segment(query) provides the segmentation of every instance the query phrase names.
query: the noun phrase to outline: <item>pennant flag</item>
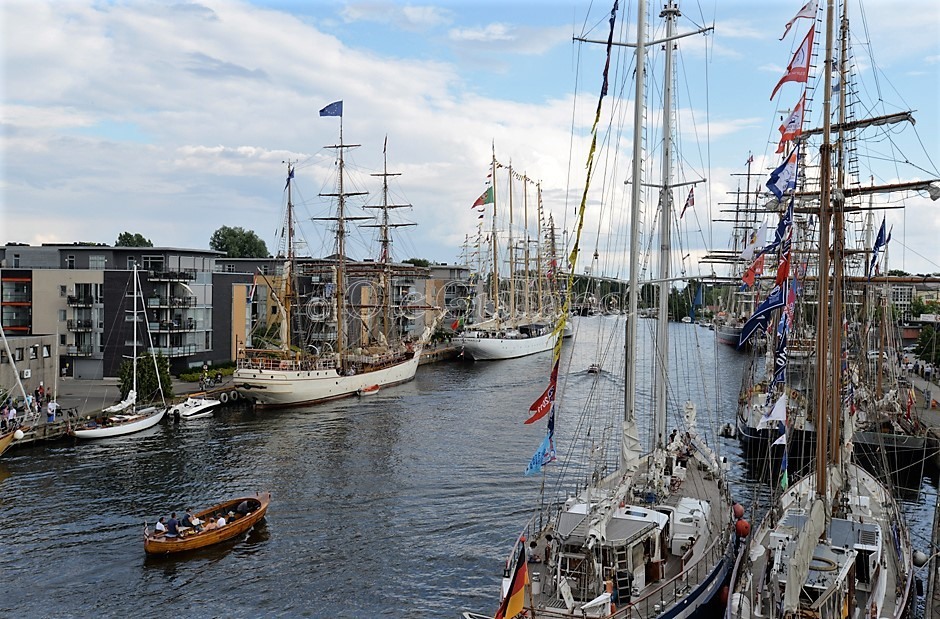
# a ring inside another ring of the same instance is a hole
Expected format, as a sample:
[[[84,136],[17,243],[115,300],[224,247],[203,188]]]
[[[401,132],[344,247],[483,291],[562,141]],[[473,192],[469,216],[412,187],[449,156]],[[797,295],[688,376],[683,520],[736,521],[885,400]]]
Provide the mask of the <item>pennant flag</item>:
[[[769,179],[766,184],[768,188],[777,198],[778,202],[782,200],[783,195],[786,191],[795,189],[797,177],[797,168],[799,141],[797,141],[783,163],[772,172]]]
[[[773,385],[786,383],[787,365],[787,332],[785,331],[778,340],[778,344],[775,352],[774,361],[774,373],[772,383]]]
[[[785,25],[785,31],[779,40],[783,40],[796,20],[800,18],[815,18],[818,6],[818,0],[812,0],[806,3],[790,21]]]
[[[749,155],[749,157],[745,164],[746,166],[751,164],[754,160],[753,155]]]
[[[755,282],[756,276],[763,273],[764,263],[765,258],[762,254],[758,259],[754,261],[744,274],[742,280],[747,288],[752,287]]]
[[[520,543],[508,590],[495,614],[493,619],[511,619],[521,613],[524,608],[524,594],[525,588],[529,583],[524,543]]]
[[[473,204],[472,207],[482,206],[486,204],[492,204],[494,201],[494,196],[493,187],[489,186],[483,193]]]
[[[294,169],[290,167],[286,182],[285,189],[285,190],[289,187],[290,183],[290,182],[294,177]]]
[[[680,214],[680,220],[687,209],[694,206],[694,185],[690,190],[689,194],[682,210]]]
[[[757,430],[763,429],[769,426],[773,426],[772,422],[779,421],[786,422],[787,395],[784,392],[777,400],[770,411],[761,418],[757,426]]]
[[[758,252],[757,256],[761,256],[776,249],[790,236],[793,218],[793,210],[794,198],[792,195],[787,209],[781,217],[775,230],[774,238],[771,243],[766,246]]]
[[[787,68],[787,73],[782,77],[773,90],[770,98],[772,101],[782,84],[788,82],[796,82],[803,83],[807,82],[813,43],[815,28],[811,28],[792,58]]]
[[[556,460],[556,454],[552,434],[551,432],[546,434],[542,442],[527,466],[524,473],[527,476],[540,473],[543,466]]]
[[[782,431],[780,435],[772,444],[772,446],[781,445],[786,445],[787,436],[785,431],[782,427]]]
[[[748,341],[753,334],[759,330],[765,331],[769,320],[769,316],[772,311],[783,306],[788,296],[788,283],[786,282],[782,285],[778,285],[773,288],[766,299],[760,304],[754,314],[746,321],[741,332],[738,347],[739,349]]]
[[[538,399],[531,405],[529,410],[534,414],[523,423],[531,424],[545,416],[551,409],[555,399],[555,393],[557,385],[557,381],[559,362],[557,359],[552,370],[548,387]]]
[[[885,232],[886,230],[886,224],[884,216],[874,245],[872,251],[872,257],[868,272],[868,279],[870,280],[874,273],[879,252],[882,247],[886,245],[887,241]]]
[[[781,492],[785,491],[788,486],[788,455],[785,442],[784,445],[784,449],[781,464],[781,471],[780,482],[779,484]]]
[[[778,268],[775,281],[775,285],[780,285],[789,278],[790,270],[791,241],[792,237],[792,227],[791,231],[786,238],[783,244],[778,264]]]
[[[781,136],[776,153],[779,154],[784,152],[786,142],[792,141],[801,136],[804,112],[806,94],[805,90],[800,100],[794,108],[787,120],[778,128],[781,134]]]
[[[332,103],[326,106],[319,111],[319,115],[322,117],[327,116],[335,116],[342,117],[343,111],[343,101],[341,100]]]

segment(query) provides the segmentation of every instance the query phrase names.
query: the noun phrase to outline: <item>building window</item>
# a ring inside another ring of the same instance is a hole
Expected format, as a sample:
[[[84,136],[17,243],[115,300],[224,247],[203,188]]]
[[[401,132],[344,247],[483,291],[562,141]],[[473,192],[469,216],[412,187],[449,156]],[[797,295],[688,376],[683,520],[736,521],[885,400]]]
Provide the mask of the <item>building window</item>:
[[[128,270],[133,270],[135,266],[136,262],[136,258],[134,257],[128,257],[127,260],[127,266]]]
[[[235,271],[235,265],[233,264],[226,264],[225,267],[225,272],[230,273],[234,273]]]
[[[49,358],[51,355],[50,345],[44,344],[42,347],[42,354],[43,358]]]
[[[6,351],[4,349],[0,349],[0,364],[4,364],[8,363],[8,359]]]
[[[60,334],[59,337],[59,345],[62,346],[66,346],[67,344],[67,338],[66,334]]]
[[[67,288],[64,284],[59,286],[59,291],[60,297],[66,297],[67,295]]]
[[[88,268],[91,270],[104,270],[106,267],[106,257],[103,255],[90,255],[89,258],[89,263]]]
[[[14,360],[15,362],[19,362],[23,360],[23,349],[21,348],[15,348],[14,351]]]
[[[142,268],[149,271],[164,271],[164,260],[163,256],[150,256],[144,255],[141,260]]]
[[[58,310],[58,320],[59,322],[63,322],[67,320],[67,311],[63,309],[59,309],[61,310]]]
[[[19,268],[20,266],[20,254],[13,254],[13,268]]]
[[[75,269],[75,256],[73,255],[68,255],[66,258],[65,264],[65,268],[71,270]]]
[[[34,360],[38,358],[39,351],[39,347],[38,345],[34,345],[29,348],[30,358],[32,360]]]

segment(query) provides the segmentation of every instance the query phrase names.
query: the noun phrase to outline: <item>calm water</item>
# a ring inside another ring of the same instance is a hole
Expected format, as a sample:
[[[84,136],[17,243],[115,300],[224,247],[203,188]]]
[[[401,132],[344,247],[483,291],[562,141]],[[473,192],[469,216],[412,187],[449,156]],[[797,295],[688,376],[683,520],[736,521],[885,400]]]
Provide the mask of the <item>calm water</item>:
[[[429,617],[456,618],[464,608],[489,613],[495,609],[501,564],[537,498],[540,479],[521,476],[544,431],[544,425],[523,426],[530,404],[546,386],[550,354],[502,362],[470,364],[446,363],[421,367],[415,381],[361,400],[349,399],[312,408],[276,412],[224,411],[211,418],[175,424],[165,423],[136,436],[75,444],[68,442],[8,452],[0,463],[0,593],[0,616],[61,617]],[[264,489],[274,496],[265,523],[243,539],[175,559],[145,558],[142,541],[143,522],[189,507],[202,508],[223,498]],[[703,388],[690,387],[692,396],[722,402],[722,415],[730,421],[744,359],[728,349],[714,347],[712,331],[677,323],[671,331],[696,335],[700,342],[673,354],[704,359],[685,365],[692,374],[698,365],[718,368],[718,379]],[[594,379],[583,370],[609,347],[616,350],[618,333],[611,318],[578,319],[582,334],[564,371],[573,400],[589,391]],[[915,481],[931,494],[905,494],[917,546],[926,549],[937,481],[929,476]],[[718,446],[732,462],[732,478],[742,497],[749,495],[735,440],[721,439]],[[597,379],[619,387],[619,368]],[[558,429],[560,451],[569,432],[561,415]],[[639,398],[647,398],[649,380],[640,375]]]

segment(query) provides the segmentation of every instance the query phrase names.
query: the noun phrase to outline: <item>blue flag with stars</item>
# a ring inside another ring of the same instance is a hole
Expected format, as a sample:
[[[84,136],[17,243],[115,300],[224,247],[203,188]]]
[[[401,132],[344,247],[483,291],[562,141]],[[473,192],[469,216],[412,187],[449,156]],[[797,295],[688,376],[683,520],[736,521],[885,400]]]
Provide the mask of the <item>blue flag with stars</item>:
[[[320,117],[328,116],[335,116],[342,117],[343,113],[343,102],[344,101],[341,100],[331,103],[323,108],[319,112]]]

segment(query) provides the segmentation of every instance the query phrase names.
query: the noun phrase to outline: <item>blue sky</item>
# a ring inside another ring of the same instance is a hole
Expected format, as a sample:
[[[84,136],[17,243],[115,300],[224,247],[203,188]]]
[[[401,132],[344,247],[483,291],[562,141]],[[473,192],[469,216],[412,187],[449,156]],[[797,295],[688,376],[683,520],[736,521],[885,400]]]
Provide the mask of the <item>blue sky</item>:
[[[205,248],[213,231],[224,224],[254,230],[274,251],[283,202],[284,159],[298,160],[298,186],[307,215],[325,214],[316,193],[329,190],[331,145],[338,138],[335,119],[317,117],[317,110],[334,100],[344,99],[344,138],[362,145],[350,159],[367,174],[381,169],[382,142],[388,136],[389,170],[403,173],[393,181],[394,199],[415,205],[405,216],[420,225],[397,242],[397,258],[417,256],[454,263],[465,235],[473,233],[478,217],[469,206],[482,189],[493,142],[500,158],[542,181],[546,207],[564,221],[586,156],[586,128],[596,99],[602,58],[600,46],[575,46],[573,33],[604,38],[609,5],[583,2],[512,2],[500,2],[106,2],[5,2],[1,8],[3,130],[0,241],[29,243],[87,241],[112,243],[122,231],[141,232],[157,245]],[[768,97],[809,24],[802,19],[784,41],[777,40],[804,0],[684,2],[680,32],[714,22],[716,33],[683,40],[679,89],[701,98],[691,108],[711,147],[693,150],[695,171],[709,180],[695,200],[704,228],[708,202],[715,210],[752,151],[763,174],[777,163],[773,146],[782,109],[796,102],[798,88],[787,84],[776,103]],[[940,2],[880,0],[853,14],[853,26],[870,37],[874,58],[859,55],[860,83],[874,94],[872,108],[917,110],[917,131],[898,152],[923,167],[922,178],[936,173],[940,140],[937,115],[940,98]],[[914,198],[904,215],[888,211],[910,251],[892,259],[892,266],[915,271],[940,271],[940,258],[931,247],[940,234],[940,213],[931,201]],[[631,40],[634,3],[623,2],[619,15]],[[322,254],[323,231],[306,231],[311,253]],[[878,175],[911,178],[911,168],[895,168]],[[588,216],[588,231],[604,227],[600,214]],[[872,160],[887,158],[881,144]],[[368,255],[365,242],[352,253]],[[708,242],[718,247],[723,230]]]

